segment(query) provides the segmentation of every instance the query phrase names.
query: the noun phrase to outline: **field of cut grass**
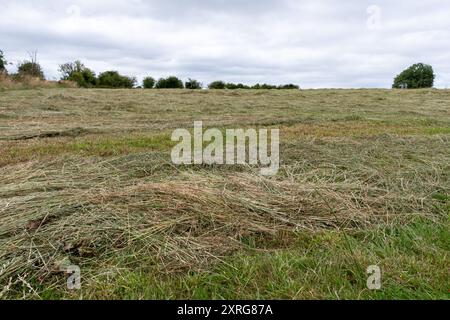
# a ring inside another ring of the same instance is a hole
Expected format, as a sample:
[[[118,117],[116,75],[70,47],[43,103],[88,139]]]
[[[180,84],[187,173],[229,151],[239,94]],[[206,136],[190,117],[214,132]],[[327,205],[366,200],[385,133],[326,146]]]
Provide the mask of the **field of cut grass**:
[[[239,91],[38,89],[0,91],[0,298],[62,299],[449,299],[450,205],[450,90],[251,90]],[[263,177],[256,166],[174,166],[170,159],[172,131],[177,128],[193,129],[194,121],[203,121],[205,128],[279,128],[281,168],[275,177]],[[62,271],[66,265],[77,265],[81,268],[82,290],[67,290],[67,275]],[[380,290],[368,290],[366,268],[373,264],[382,269],[382,286]]]

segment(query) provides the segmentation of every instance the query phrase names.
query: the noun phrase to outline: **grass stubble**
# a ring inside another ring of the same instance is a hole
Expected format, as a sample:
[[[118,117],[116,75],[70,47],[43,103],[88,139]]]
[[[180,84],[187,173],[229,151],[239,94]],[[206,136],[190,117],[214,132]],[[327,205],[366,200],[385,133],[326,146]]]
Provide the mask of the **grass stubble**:
[[[373,90],[233,91],[189,91],[47,89],[1,91],[0,99],[0,297],[42,299],[191,299],[448,299],[449,288],[450,132],[450,91],[444,90],[391,91]],[[260,177],[258,168],[245,166],[173,166],[170,160],[170,132],[175,128],[192,128],[194,120],[203,120],[208,127],[276,127],[281,129],[281,169],[276,177]],[[67,291],[62,267],[69,264],[80,265],[82,272],[82,290]],[[372,292],[366,288],[366,267],[379,264],[383,272],[382,290]]]

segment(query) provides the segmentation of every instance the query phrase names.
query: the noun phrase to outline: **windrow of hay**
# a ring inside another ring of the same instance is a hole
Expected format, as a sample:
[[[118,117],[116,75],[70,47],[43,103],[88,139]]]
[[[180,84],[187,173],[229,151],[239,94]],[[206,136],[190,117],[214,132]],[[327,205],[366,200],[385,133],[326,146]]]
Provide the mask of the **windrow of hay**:
[[[256,174],[256,170],[248,168],[240,172],[217,171],[212,168],[179,171],[173,168],[172,176],[166,175],[160,159],[149,155],[140,157],[130,156],[103,160],[96,158],[67,158],[45,163],[31,162],[26,164],[0,168],[3,183],[0,187],[0,285],[4,286],[20,274],[23,278],[45,281],[60,271],[60,265],[69,260],[81,265],[112,259],[118,256],[130,254],[137,259],[151,259],[158,262],[158,266],[168,272],[189,269],[200,269],[244,246],[243,239],[254,236],[273,236],[281,233],[314,231],[326,228],[355,229],[406,217],[419,211],[422,215],[431,214],[432,205],[421,201],[420,197],[381,189],[374,183],[363,183],[352,180],[338,182],[312,180],[312,176],[284,168],[289,179],[264,178]],[[86,277],[95,277],[95,273]]]

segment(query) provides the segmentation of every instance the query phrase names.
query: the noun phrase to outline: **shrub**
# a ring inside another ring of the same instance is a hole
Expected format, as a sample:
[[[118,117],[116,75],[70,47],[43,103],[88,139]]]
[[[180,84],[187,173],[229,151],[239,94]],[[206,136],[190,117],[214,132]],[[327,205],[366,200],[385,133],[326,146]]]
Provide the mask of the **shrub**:
[[[136,82],[136,78],[132,77],[129,77],[121,75],[116,71],[107,71],[102,73],[101,73],[98,78],[98,86],[104,88],[132,88],[135,86]]]
[[[94,72],[88,68],[86,68],[80,61],[76,61],[72,63],[67,63],[59,66],[59,70],[62,75],[61,80],[67,81],[71,81],[76,82],[79,87],[94,87],[97,83],[97,79]]]
[[[413,65],[395,77],[393,85],[393,88],[402,88],[406,85],[408,89],[429,88],[433,87],[434,83],[435,75],[432,66],[421,63]]]
[[[0,74],[4,74],[7,73],[6,67],[7,63],[6,58],[5,60],[3,52],[4,51],[0,50]]]
[[[185,84],[185,88],[188,89],[202,89],[203,84],[198,81],[193,79],[191,79],[189,78],[187,82]]]
[[[79,61],[78,60],[72,63],[73,62],[71,62],[59,65],[59,70],[58,70],[61,74],[61,80],[68,80],[68,79],[73,73],[80,72],[84,69],[84,65]]]
[[[18,76],[21,77],[29,77],[38,78],[42,80],[45,80],[44,74],[41,67],[37,62],[27,61],[22,61],[18,66]]]
[[[211,83],[208,86],[209,89],[224,89],[226,88],[226,84],[222,81],[215,81]]]
[[[292,84],[280,85],[280,86],[265,84],[259,84],[259,83],[252,86],[245,85],[241,83],[236,84],[234,83],[225,83],[221,81],[215,81],[208,85],[209,90],[210,89],[227,89],[231,90],[242,89],[257,89],[255,90],[262,89],[268,90],[281,89],[299,89],[299,86]]]
[[[300,89],[298,85],[291,84],[287,84],[285,85],[281,85],[277,88],[279,89],[286,90],[298,90]]]
[[[159,79],[157,83],[156,84],[156,88],[159,89],[183,89],[184,87],[184,85],[182,81],[176,77],[174,76],[169,77],[164,79],[164,78]]]
[[[143,84],[143,88],[146,89],[153,89],[155,85],[156,82],[154,78],[150,77],[146,77],[145,79],[144,77]]]
[[[262,89],[267,90],[277,89],[278,88],[274,85],[264,84],[261,85],[257,84],[252,88],[258,89]]]
[[[233,83],[226,83],[225,86],[226,89],[232,90],[237,89],[237,85]]]
[[[225,88],[230,90],[241,89],[250,89],[252,88],[248,86],[241,83],[236,84],[232,83],[227,83],[225,86]]]
[[[97,82],[95,75],[91,70],[87,69],[80,72],[75,72],[67,79],[61,79],[76,82],[79,87],[90,88],[96,86]]]

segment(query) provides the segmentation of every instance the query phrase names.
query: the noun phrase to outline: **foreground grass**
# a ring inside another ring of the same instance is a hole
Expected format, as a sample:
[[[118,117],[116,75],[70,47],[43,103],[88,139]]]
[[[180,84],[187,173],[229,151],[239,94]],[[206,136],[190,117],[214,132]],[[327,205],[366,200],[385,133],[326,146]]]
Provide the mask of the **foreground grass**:
[[[388,90],[317,90],[293,92],[233,91],[55,90],[1,91],[0,107],[0,298],[67,299],[191,299],[447,299],[449,290],[450,138],[450,92],[445,90],[394,91]],[[172,128],[192,128],[193,120],[204,120],[205,126],[223,128],[276,127],[281,129],[281,169],[276,177],[262,178],[257,168],[244,166],[210,166],[176,167],[170,161]],[[79,265],[82,271],[82,291],[66,290],[66,276],[60,269],[67,264]],[[383,274],[381,291],[368,291],[366,270],[369,265],[380,265]]]
[[[40,298],[50,299],[71,298],[100,299],[299,299],[449,299],[450,287],[448,272],[450,245],[450,232],[448,218],[441,222],[416,219],[406,226],[397,225],[357,232],[350,235],[339,231],[325,231],[314,234],[303,233],[290,235],[287,242],[286,234],[279,238],[252,238],[246,239],[248,247],[244,252],[220,262],[208,271],[202,272],[189,272],[185,274],[168,276],[151,268],[151,263],[137,266],[135,270],[122,270],[113,276],[101,277],[94,282],[86,284],[80,292],[72,294],[62,289],[54,289],[42,288]],[[371,265],[378,265],[382,271],[382,289],[373,291],[367,289],[367,279],[366,268]],[[121,265],[126,265],[125,261],[115,261]]]

